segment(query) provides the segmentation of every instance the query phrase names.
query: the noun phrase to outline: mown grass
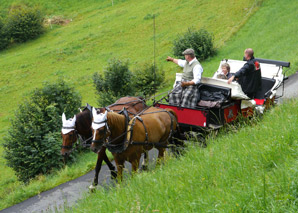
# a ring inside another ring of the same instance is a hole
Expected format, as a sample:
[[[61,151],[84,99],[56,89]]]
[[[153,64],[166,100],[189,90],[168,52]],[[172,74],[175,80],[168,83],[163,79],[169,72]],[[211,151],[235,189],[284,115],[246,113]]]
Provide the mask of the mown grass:
[[[99,188],[94,194],[90,194],[80,201],[78,205],[67,212],[199,212],[298,212],[298,137],[297,133],[298,119],[297,99],[279,106],[266,113],[260,121],[243,123],[237,128],[233,128],[229,132],[223,131],[215,138],[207,139],[208,147],[203,149],[195,143],[189,147],[189,151],[183,156],[178,159],[170,158],[161,166],[151,171],[138,174],[115,187],[107,188]]]
[[[103,70],[109,59],[116,57],[123,59],[130,59],[132,68],[137,67],[140,62],[153,61],[153,32],[152,19],[145,18],[153,14],[157,14],[156,23],[157,65],[166,71],[167,77],[164,88],[172,84],[177,67],[165,62],[166,55],[171,55],[172,41],[180,33],[184,33],[189,26],[198,29],[203,27],[214,34],[216,47],[221,47],[249,18],[258,8],[258,1],[253,0],[223,1],[180,1],[160,0],[135,2],[131,0],[114,1],[114,7],[109,0],[103,1],[90,0],[84,1],[57,1],[34,1],[26,1],[33,6],[37,2],[49,18],[54,15],[62,15],[68,19],[72,19],[71,23],[66,26],[54,26],[38,39],[19,45],[15,45],[5,51],[0,52],[1,75],[0,82],[0,144],[9,127],[9,120],[13,115],[14,111],[24,98],[33,88],[41,86],[43,80],[54,81],[62,77],[77,88],[83,97],[83,101],[96,106],[96,99],[91,77],[94,72]],[[5,165],[5,161],[2,156],[3,149],[0,145],[0,194],[1,202],[0,209],[14,204],[31,196],[68,180],[61,175],[55,176],[41,176],[40,179],[45,181],[35,180],[27,186],[22,185],[17,179],[12,170]],[[96,154],[90,153],[85,155],[87,169],[89,164],[95,163]],[[2,10],[7,8],[13,2],[22,2],[18,0],[14,1],[3,0],[0,6]],[[78,169],[69,172],[73,173],[72,178],[77,177],[83,173],[79,170],[87,171],[78,165]],[[214,70],[206,71],[206,75],[210,74]]]

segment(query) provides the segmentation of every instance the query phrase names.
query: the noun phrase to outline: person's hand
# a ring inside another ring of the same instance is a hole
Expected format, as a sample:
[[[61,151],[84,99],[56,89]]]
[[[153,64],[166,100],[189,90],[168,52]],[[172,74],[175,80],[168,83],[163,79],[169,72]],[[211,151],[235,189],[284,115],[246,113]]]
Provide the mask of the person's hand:
[[[172,57],[168,56],[166,60],[169,61],[173,61],[174,59]]]
[[[181,87],[183,87],[187,86],[187,82],[181,82]]]
[[[187,86],[194,85],[194,82],[192,81],[189,81],[185,82],[181,82],[181,87],[186,87]]]
[[[235,76],[232,76],[232,77],[228,79],[228,84],[229,84],[234,80]]]

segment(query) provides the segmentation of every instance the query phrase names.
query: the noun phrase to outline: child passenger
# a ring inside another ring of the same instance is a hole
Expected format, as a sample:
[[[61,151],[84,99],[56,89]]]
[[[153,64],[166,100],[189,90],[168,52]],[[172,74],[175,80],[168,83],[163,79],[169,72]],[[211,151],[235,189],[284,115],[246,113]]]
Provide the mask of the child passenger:
[[[230,72],[230,65],[227,63],[223,63],[221,66],[222,72],[216,76],[218,77],[216,78],[223,79],[229,79],[232,75]]]

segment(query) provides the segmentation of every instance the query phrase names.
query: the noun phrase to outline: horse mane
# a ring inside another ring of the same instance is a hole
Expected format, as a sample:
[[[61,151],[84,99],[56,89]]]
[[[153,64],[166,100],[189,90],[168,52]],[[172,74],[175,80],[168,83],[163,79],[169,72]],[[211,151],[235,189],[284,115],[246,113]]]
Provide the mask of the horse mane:
[[[91,112],[87,109],[77,114],[76,115],[76,129],[78,132],[78,133],[87,137],[89,137],[93,134],[92,133],[91,127],[92,119],[90,115]]]
[[[114,112],[108,112],[107,116],[108,124],[112,131],[111,131],[112,133],[111,138],[115,137],[113,136],[115,135],[117,136],[121,134],[125,131],[126,131],[125,126],[125,116]],[[119,142],[118,139],[117,142]],[[120,139],[122,140],[121,137]]]

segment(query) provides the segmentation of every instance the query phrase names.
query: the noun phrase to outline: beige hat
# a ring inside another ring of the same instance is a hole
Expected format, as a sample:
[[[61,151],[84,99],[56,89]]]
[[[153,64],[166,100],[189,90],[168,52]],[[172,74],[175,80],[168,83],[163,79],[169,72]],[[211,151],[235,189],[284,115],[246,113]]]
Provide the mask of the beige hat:
[[[193,49],[189,48],[187,49],[181,54],[186,55],[195,55],[195,51]]]

